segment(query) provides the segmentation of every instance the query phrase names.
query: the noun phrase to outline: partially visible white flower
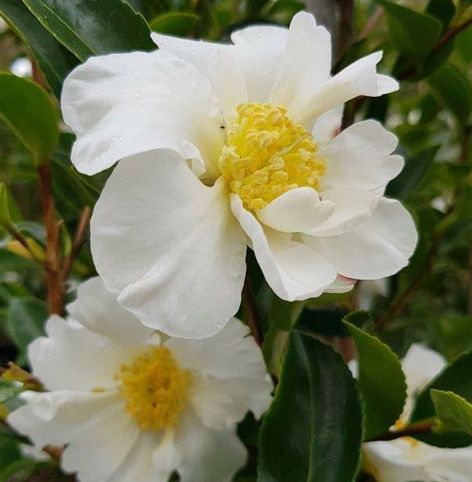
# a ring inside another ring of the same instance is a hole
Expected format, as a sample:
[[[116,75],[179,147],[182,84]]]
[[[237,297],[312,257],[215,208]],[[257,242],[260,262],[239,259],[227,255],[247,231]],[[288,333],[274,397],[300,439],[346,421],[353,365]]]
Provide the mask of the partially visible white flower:
[[[364,458],[365,470],[372,474],[378,482],[409,482],[418,480],[423,482],[472,482],[472,447],[453,449],[437,448],[407,437],[389,441],[371,442],[364,444]],[[413,344],[403,361],[402,366],[407,379],[408,393],[407,403],[398,425],[406,422],[412,410],[415,397],[442,369],[445,365],[445,360],[437,353],[418,344]]]
[[[15,59],[12,63],[10,67],[10,71],[15,75],[21,77],[32,77],[32,65],[31,60],[26,57],[22,57]]]
[[[80,286],[77,300],[69,306],[70,317],[66,320],[54,315],[46,323],[47,336],[35,340],[28,349],[34,375],[43,382],[48,392],[23,392],[26,404],[9,415],[8,422],[20,432],[29,436],[38,448],[51,444],[65,447],[62,459],[64,471],[77,472],[80,482],[166,482],[173,471],[178,471],[183,482],[229,482],[234,474],[245,462],[246,452],[235,431],[235,425],[251,409],[258,418],[269,404],[271,387],[260,351],[243,324],[234,318],[216,337],[200,341],[169,338],[162,342],[156,333],[140,324],[131,314],[119,306],[113,296],[105,290],[100,279],[94,278]]]
[[[290,29],[271,26],[254,26],[232,33],[232,45],[187,40],[152,34],[160,50],[150,53],[136,52],[91,58],[71,73],[64,85],[62,104],[64,119],[77,135],[71,158],[79,170],[90,175],[121,161],[112,174],[96,206],[91,225],[91,242],[95,264],[108,289],[118,295],[118,301],[147,325],[172,335],[192,338],[210,336],[222,328],[239,307],[246,266],[246,247],[252,248],[269,285],[280,298],[292,301],[315,297],[327,291],[347,291],[357,279],[376,279],[391,275],[406,265],[418,239],[412,219],[399,201],[383,198],[384,186],[402,170],[403,158],[393,154],[398,139],[373,120],[361,121],[338,133],[343,103],[359,95],[379,96],[398,89],[397,81],[376,71],[382,52],[372,53],[331,77],[331,41],[328,31],[303,11],[293,18]]]

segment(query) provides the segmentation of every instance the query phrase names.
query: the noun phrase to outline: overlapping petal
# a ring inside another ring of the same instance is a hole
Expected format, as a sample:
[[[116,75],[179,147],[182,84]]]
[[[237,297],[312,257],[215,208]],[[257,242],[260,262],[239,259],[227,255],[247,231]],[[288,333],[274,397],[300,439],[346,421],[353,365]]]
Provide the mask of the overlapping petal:
[[[399,174],[403,166],[403,159],[397,155],[391,155],[398,143],[396,136],[385,129],[375,120],[366,120],[356,123],[343,131],[327,144],[320,146],[320,154],[326,161],[327,171],[323,179],[323,185],[324,189],[336,187],[351,187],[359,189],[373,190],[385,186],[388,182]]]
[[[304,242],[333,265],[339,274],[349,278],[366,280],[382,278],[394,274],[406,265],[416,246],[417,240],[417,235],[412,218],[403,206],[396,200],[382,198],[371,217],[352,230],[340,235],[319,237],[309,236],[303,236]]]
[[[78,170],[86,174],[93,174],[110,167],[117,161],[137,153],[159,148],[174,149],[187,159],[199,160],[198,174],[205,172],[205,162],[209,176],[221,150],[223,140],[219,133],[222,117],[216,96],[208,80],[192,65],[167,52],[156,51],[152,53],[136,52],[93,57],[73,71],[65,81],[62,96],[62,109],[65,121],[77,135],[77,140],[74,144],[71,157]]]
[[[246,246],[243,234],[230,212],[225,183],[218,182],[212,187],[205,186],[196,178],[182,158],[170,151],[159,151],[144,154],[135,158],[132,162],[120,164],[109,179],[96,206],[91,223],[92,250],[97,268],[108,288],[119,295],[120,303],[135,314],[145,325],[159,329],[170,335],[186,337],[205,337],[217,333],[238,309],[245,270],[245,254]]]
[[[281,298],[289,301],[300,300],[318,296],[336,279],[336,271],[331,264],[305,244],[292,239],[290,234],[275,231],[268,228],[264,229],[258,221],[249,211],[245,210],[239,197],[231,195],[231,204],[233,212],[250,240],[254,253],[268,283],[276,294]]]

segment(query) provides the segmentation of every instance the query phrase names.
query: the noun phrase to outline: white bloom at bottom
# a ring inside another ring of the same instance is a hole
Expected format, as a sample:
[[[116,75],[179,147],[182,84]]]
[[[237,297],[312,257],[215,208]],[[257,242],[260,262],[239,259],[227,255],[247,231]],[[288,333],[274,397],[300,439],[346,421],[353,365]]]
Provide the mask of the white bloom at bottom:
[[[371,442],[364,444],[364,468],[375,477],[378,482],[409,482],[413,481],[432,482],[472,482],[472,447],[456,449],[437,448],[408,437],[404,437],[391,441]],[[408,419],[412,409],[414,398],[445,366],[445,360],[437,353],[418,344],[413,344],[404,359],[402,365],[407,380],[408,396],[404,411],[400,419],[400,423]]]
[[[172,472],[177,471],[184,482],[228,482],[245,461],[245,449],[235,433],[235,426],[250,409],[259,417],[270,403],[271,386],[260,351],[242,323],[234,319],[215,337],[203,340],[162,339],[152,330],[141,325],[131,314],[120,307],[112,295],[105,290],[100,279],[96,278],[85,282],[79,289],[78,298],[68,309],[70,316],[66,319],[53,315],[46,324],[47,337],[37,338],[29,347],[29,356],[34,373],[49,391],[41,393],[28,391],[21,395],[27,403],[8,416],[8,423],[20,432],[29,436],[37,448],[49,444],[66,446],[62,459],[63,470],[77,472],[80,482],[166,482]]]

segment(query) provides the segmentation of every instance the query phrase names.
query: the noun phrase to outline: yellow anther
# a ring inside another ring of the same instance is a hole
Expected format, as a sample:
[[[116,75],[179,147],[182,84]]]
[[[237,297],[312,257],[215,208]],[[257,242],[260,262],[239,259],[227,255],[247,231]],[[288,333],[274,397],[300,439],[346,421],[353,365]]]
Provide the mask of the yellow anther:
[[[170,352],[166,347],[159,346],[151,348],[129,365],[123,365],[120,371],[116,376],[120,383],[121,393],[125,399],[128,412],[137,422],[142,429],[160,430],[174,427],[178,421],[181,414],[188,402],[192,379],[190,371],[181,369]]]
[[[240,196],[247,210],[260,210],[281,194],[298,187],[312,187],[317,190],[320,185],[320,180],[326,169],[325,161],[318,156],[316,145],[311,135],[300,125],[293,123],[288,116],[284,107],[267,104],[242,104],[237,107],[238,119],[228,130],[226,145],[218,161],[218,165],[223,175],[228,181],[230,190]]]

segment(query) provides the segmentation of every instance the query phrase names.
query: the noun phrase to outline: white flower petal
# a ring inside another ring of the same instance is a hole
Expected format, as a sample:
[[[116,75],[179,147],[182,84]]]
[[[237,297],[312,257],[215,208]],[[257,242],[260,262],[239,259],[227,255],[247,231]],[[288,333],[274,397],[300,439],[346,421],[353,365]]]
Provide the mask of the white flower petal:
[[[328,144],[338,133],[342,126],[343,108],[344,106],[341,104],[325,112],[316,119],[312,130],[312,134],[314,139],[318,145]]]
[[[383,186],[399,174],[403,167],[403,159],[397,155],[390,155],[396,148],[398,141],[396,136],[383,128],[381,124],[373,120],[366,120],[357,123],[344,130],[328,144],[320,148],[320,155],[326,160],[327,170],[323,180],[323,185],[327,187],[355,187],[361,189],[373,190]]]
[[[194,394],[192,398],[192,405],[198,416],[207,427],[214,429],[230,428],[243,419],[246,413],[251,410],[258,419],[271,403],[270,391],[272,387],[269,380],[254,377],[222,379],[201,377],[195,381]]]
[[[313,124],[318,116],[331,109],[346,102],[351,99],[361,95],[373,97],[380,96],[399,89],[398,83],[394,79],[384,75],[377,74],[376,69],[376,64],[382,59],[382,52],[376,52],[358,60],[347,67],[333,77],[305,101],[304,107],[297,114],[297,121],[308,126]]]
[[[222,117],[215,94],[208,80],[193,66],[168,52],[157,51],[152,53],[135,52],[123,54],[113,54],[91,58],[74,70],[65,81],[62,97],[62,109],[65,121],[78,136],[70,156],[77,169],[86,174],[93,174],[109,167],[119,160],[138,153],[158,148],[176,149],[185,159],[196,159],[207,164],[210,175],[220,154],[223,141],[220,128]]]
[[[352,290],[356,284],[357,280],[340,276],[338,276],[334,282],[324,291],[327,293],[333,293],[340,294],[348,292]]]
[[[371,442],[364,445],[364,450],[367,470],[373,474],[378,482],[409,482],[413,480],[418,480],[430,482],[470,482],[470,477],[472,466],[472,447],[457,449],[443,449],[430,446],[420,442],[407,439],[399,439],[391,442]]]
[[[300,300],[318,296],[336,279],[336,272],[332,265],[301,242],[293,241],[290,235],[269,229],[264,230],[261,225],[251,213],[245,210],[239,197],[231,194],[231,205],[233,212],[247,235],[250,238],[255,255],[268,283],[276,294],[281,298],[289,301]]]
[[[140,433],[132,448],[120,466],[106,482],[168,482],[169,477],[169,473],[159,475],[155,468],[153,460],[153,454],[161,436],[149,431]]]
[[[269,99],[271,103],[284,105],[288,107],[288,113],[297,121],[299,114],[304,109],[307,99],[323,85],[330,78],[331,64],[331,38],[329,33],[323,26],[317,26],[314,16],[305,12],[299,12],[293,18],[290,26],[285,55]]]
[[[249,328],[241,323],[238,319],[232,318],[221,331],[212,337],[198,340],[194,339],[171,338],[163,344],[171,350],[173,355],[181,366],[195,371],[204,376],[212,378],[233,379],[231,378],[252,377],[264,381],[267,373],[261,353],[254,340],[249,334]],[[264,390],[271,391],[266,385]]]
[[[11,413],[6,421],[19,432],[30,437],[36,447],[40,449],[46,445],[50,444],[62,446],[72,440],[77,431],[77,427],[86,422],[91,418],[109,410],[117,400],[116,392],[107,392],[101,393],[66,391],[46,392],[42,393],[26,391],[21,396],[27,403]]]
[[[66,471],[77,472],[79,479],[84,482],[99,482],[108,479],[119,467],[132,448],[140,433],[139,427],[126,411],[125,402],[121,400],[121,403],[117,403],[108,411],[92,417],[81,425],[76,423],[75,426],[70,427],[71,433],[76,432],[73,439],[67,446],[63,454],[61,464]]]
[[[77,300],[67,306],[68,313],[76,320],[94,332],[109,338],[124,347],[138,345],[143,345],[151,338],[153,331],[140,323],[131,313],[120,306],[117,301],[115,295],[106,290],[100,277],[96,277],[86,281],[79,286],[77,296]]]
[[[323,202],[329,202],[335,207],[331,216],[323,222],[313,227],[311,231],[305,233],[315,236],[331,236],[341,234],[351,230],[358,226],[364,221],[371,217],[379,202],[380,198],[373,193],[364,190],[352,188],[337,188],[323,192],[322,195]]]
[[[435,377],[440,373],[447,363],[444,357],[435,351],[428,348],[420,344],[412,344],[402,361],[402,367],[406,377],[408,388],[413,392],[417,392],[421,390]]]
[[[46,323],[47,337],[39,337],[31,343],[27,352],[32,365],[34,375],[40,379],[49,390],[69,389],[74,390],[91,390],[97,388],[107,388],[114,387],[116,383],[113,378],[122,363],[126,361],[127,353],[121,349],[110,339],[91,331],[74,320],[65,320],[58,316],[53,315]]]
[[[400,419],[406,422],[410,416],[414,405],[415,399],[419,392],[426,387],[429,382],[440,373],[447,363],[443,356],[436,352],[420,344],[412,344],[402,361],[402,368],[406,376],[407,388],[407,399]]]
[[[247,456],[245,448],[236,435],[235,430],[210,430],[201,423],[196,416],[188,412],[184,416],[176,434],[176,445],[182,453],[182,461],[178,470],[181,476],[181,482],[230,482],[238,469],[244,465]]]
[[[118,165],[108,181],[95,208],[91,224],[92,250],[97,268],[108,289],[119,294],[118,301],[137,316],[145,325],[162,330],[167,335],[198,338],[209,336],[220,330],[224,324],[238,309],[245,271],[245,238],[229,209],[228,196],[224,183],[218,182],[212,187],[205,186],[195,177],[186,164],[177,154],[168,150],[143,154],[131,162]]]
[[[304,242],[310,246],[333,265],[339,274],[353,279],[379,279],[394,274],[406,265],[415,248],[417,240],[417,233],[412,218],[399,201],[382,198],[372,216],[358,226],[355,230],[336,236],[317,237],[303,236]]]
[[[232,33],[231,38],[235,45],[230,51],[230,54],[238,66],[245,80],[249,102],[267,102],[282,61],[283,60],[289,32],[286,28],[271,26],[251,26]]]
[[[272,26],[251,26],[232,33],[231,38],[235,45],[211,43],[178,38],[155,33],[151,36],[160,49],[166,50],[195,65],[204,75],[209,77],[214,84],[216,91],[221,93],[223,89],[229,90],[232,86],[228,84],[228,79],[224,79],[219,75],[215,76],[210,70],[214,67],[214,63],[220,53],[225,55],[236,66],[244,80],[248,102],[267,102],[284,55],[288,34],[288,29]],[[226,85],[218,85],[218,78],[222,80]]]
[[[276,230],[289,233],[300,232],[310,232],[314,230],[327,219],[331,216],[335,209],[335,204],[328,200],[321,201],[318,194],[314,189],[307,187],[303,187],[290,190],[282,194],[262,209],[257,211],[257,216],[259,220],[267,226]]]

